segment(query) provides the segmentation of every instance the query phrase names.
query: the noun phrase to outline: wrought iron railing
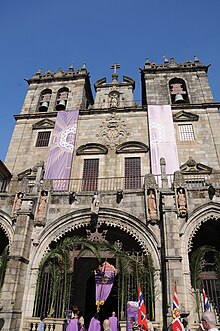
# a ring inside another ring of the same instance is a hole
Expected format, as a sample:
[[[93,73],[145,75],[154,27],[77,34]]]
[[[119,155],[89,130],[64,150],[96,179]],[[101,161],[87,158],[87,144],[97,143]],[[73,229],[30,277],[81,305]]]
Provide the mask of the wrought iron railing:
[[[96,192],[94,191],[102,192],[106,191],[129,190],[139,190],[144,188],[144,176],[134,176],[130,177],[110,177],[100,178],[74,179],[64,180],[56,179],[52,180],[53,186],[54,191],[65,192],[69,191],[76,192]],[[220,173],[215,173],[213,174],[190,174],[184,175],[185,182],[188,189],[201,189],[207,187],[211,184],[215,187],[220,187]],[[163,179],[162,175],[155,175],[155,179],[157,184],[160,189],[163,184]],[[169,187],[173,186],[174,175],[167,175],[167,182]]]
[[[60,179],[52,179],[53,192],[94,192],[96,191],[101,192],[113,191],[111,192],[117,192],[117,190],[129,191],[144,190],[144,180],[145,176],[133,176],[131,177],[114,177],[96,178],[74,178],[66,180]],[[214,173],[212,174],[185,174],[184,177],[186,184],[187,190],[203,190],[207,188],[212,184],[216,189],[220,189],[220,173]],[[165,179],[160,175],[154,175],[157,184],[159,188],[162,188],[163,182],[167,182],[168,186],[172,188],[174,178],[173,174],[168,174]],[[12,180],[9,185],[3,192],[13,192],[17,184],[17,180]],[[34,180],[30,180],[27,189],[26,187],[26,192],[30,194],[34,192],[35,182]]]

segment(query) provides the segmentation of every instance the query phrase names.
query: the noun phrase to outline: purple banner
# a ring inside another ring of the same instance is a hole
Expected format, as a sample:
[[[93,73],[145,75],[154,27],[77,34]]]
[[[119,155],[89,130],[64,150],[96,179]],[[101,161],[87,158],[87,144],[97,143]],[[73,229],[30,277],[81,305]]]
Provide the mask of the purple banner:
[[[174,174],[175,171],[179,170],[179,162],[175,134],[173,122],[171,106],[169,105],[148,105],[149,128],[150,138],[151,160],[152,172],[155,176],[161,174],[160,163],[160,158],[165,158],[166,164],[166,170],[167,174]]]
[[[132,317],[136,318],[135,319],[135,322],[138,323],[138,301],[128,301],[127,304],[127,331],[132,331],[133,329],[132,330],[132,325],[130,319]]]
[[[45,172],[44,179],[53,179],[53,189],[57,191],[64,191],[68,189],[70,175],[72,162],[72,158],[74,149],[76,133],[78,120],[79,110],[74,110],[70,111],[62,111],[58,112],[56,121],[52,136],[48,158]]]
[[[97,313],[100,309],[100,305],[103,305],[104,303],[108,297],[112,288],[114,281],[116,270],[114,266],[105,261],[95,272],[96,292],[96,297]]]

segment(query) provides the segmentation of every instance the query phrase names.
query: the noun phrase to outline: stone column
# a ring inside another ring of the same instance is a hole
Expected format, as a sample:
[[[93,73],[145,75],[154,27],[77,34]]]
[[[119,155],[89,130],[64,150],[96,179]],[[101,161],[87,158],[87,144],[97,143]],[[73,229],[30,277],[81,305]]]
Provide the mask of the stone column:
[[[34,224],[33,215],[33,211],[34,201],[29,198],[23,198],[22,200],[21,209],[17,213],[17,217],[14,237],[13,240],[7,265],[4,284],[1,293],[1,305],[0,318],[4,318],[5,323],[4,326],[4,331],[18,331],[21,323],[22,307],[23,297],[25,288],[27,267],[29,262],[29,257],[31,245],[31,236]]]

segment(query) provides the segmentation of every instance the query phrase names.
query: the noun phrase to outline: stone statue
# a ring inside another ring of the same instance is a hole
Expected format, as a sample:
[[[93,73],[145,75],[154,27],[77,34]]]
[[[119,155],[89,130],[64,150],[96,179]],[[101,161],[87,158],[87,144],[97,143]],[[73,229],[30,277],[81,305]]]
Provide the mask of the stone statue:
[[[111,98],[110,101],[110,107],[117,107],[118,105],[118,97],[116,93],[114,93],[109,97]]]
[[[186,197],[185,192],[183,188],[180,188],[177,194],[177,198],[179,213],[180,217],[185,217],[187,212],[187,210]]]
[[[41,197],[39,203],[37,214],[38,217],[44,217],[46,207],[48,196],[48,192],[46,191],[42,191],[41,193]]]
[[[156,199],[155,192],[153,189],[149,189],[147,197],[148,212],[150,217],[150,220],[154,221],[158,220],[157,209]]]
[[[100,206],[100,198],[97,192],[95,192],[92,198],[91,209],[91,213],[94,214],[98,215]]]
[[[22,200],[22,199],[24,195],[22,192],[20,192],[16,194],[14,203],[13,208],[13,210],[12,213],[14,217],[21,208]]]

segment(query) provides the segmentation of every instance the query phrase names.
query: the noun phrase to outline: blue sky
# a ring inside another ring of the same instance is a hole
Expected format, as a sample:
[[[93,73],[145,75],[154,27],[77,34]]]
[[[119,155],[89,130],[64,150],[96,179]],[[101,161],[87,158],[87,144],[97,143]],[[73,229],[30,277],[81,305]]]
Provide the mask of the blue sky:
[[[220,101],[220,33],[219,23],[220,0],[183,0],[78,0],[31,0],[22,0],[16,1],[8,0],[1,3],[0,24],[1,58],[1,78],[0,82],[1,92],[0,119],[0,159],[4,161],[15,123],[13,115],[20,112],[27,90],[27,84],[23,78],[29,78],[41,67],[44,71],[48,70],[55,71],[60,67],[65,71],[73,63],[75,70],[86,62],[87,68],[90,73],[92,87],[96,80],[106,76],[109,81],[111,77],[111,64],[120,63],[119,77],[120,81],[123,75],[129,76],[136,81],[135,99],[140,99],[140,77],[139,68],[144,66],[146,57],[157,63],[162,63],[164,54],[167,58],[174,57],[177,63],[192,60],[195,54],[204,64],[211,64],[209,71],[209,80],[215,101]]]

